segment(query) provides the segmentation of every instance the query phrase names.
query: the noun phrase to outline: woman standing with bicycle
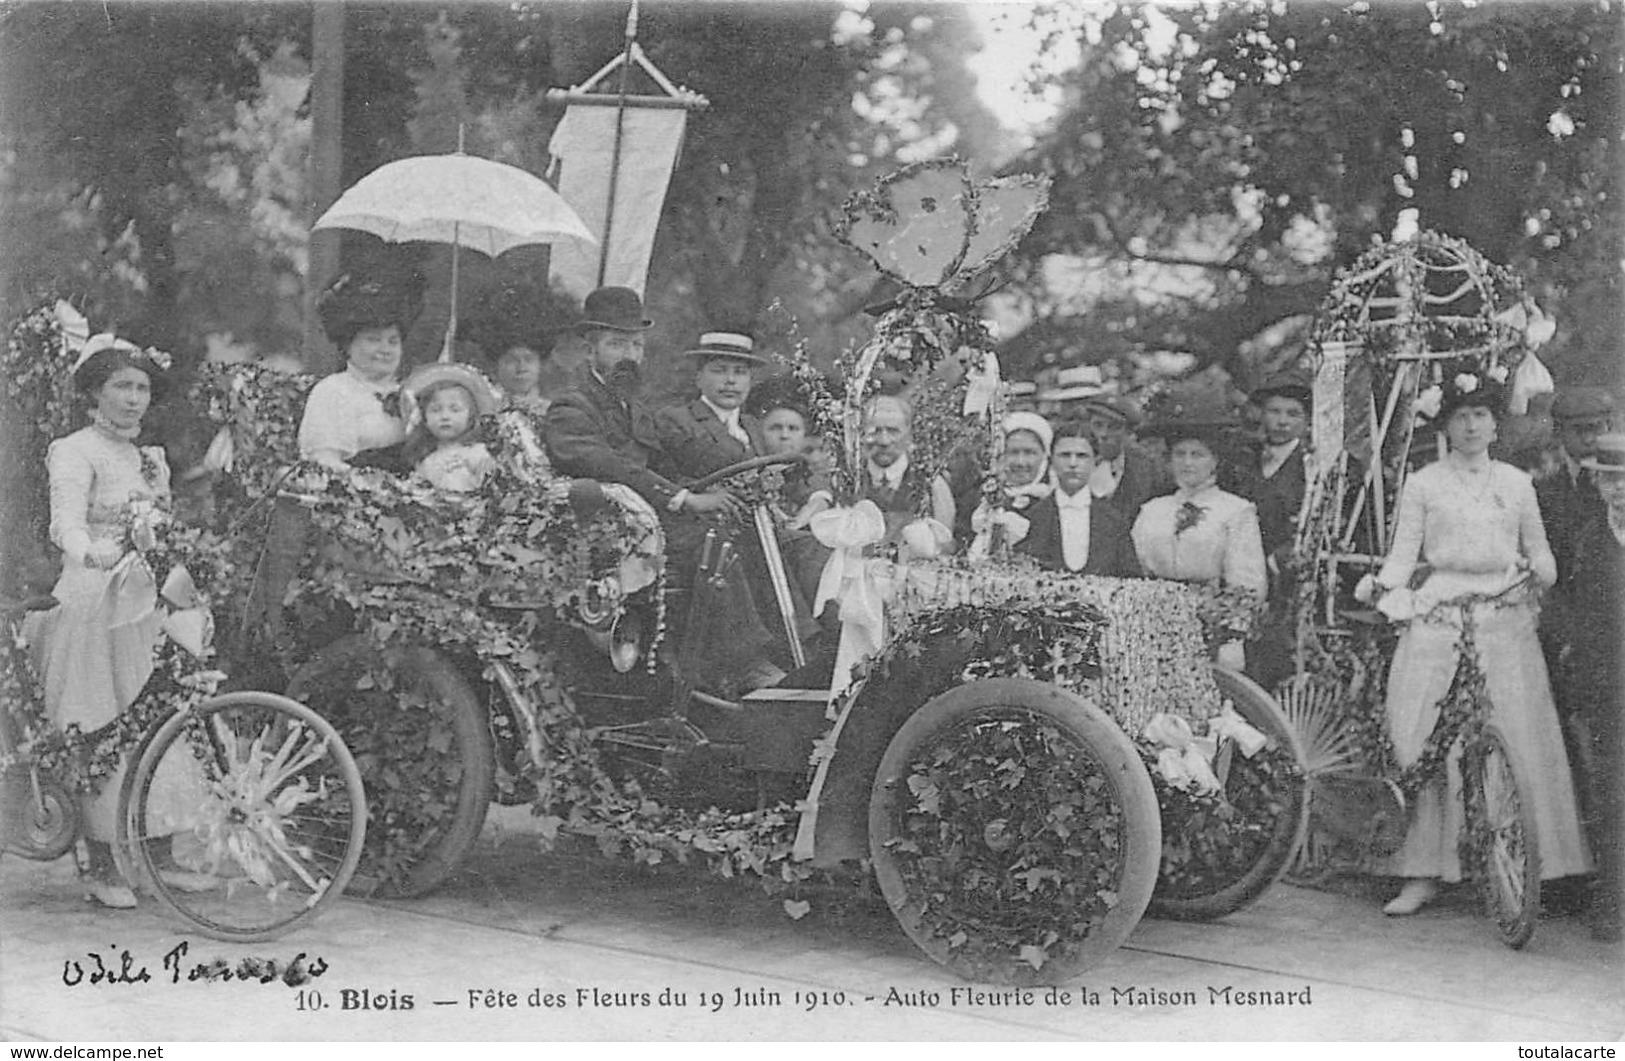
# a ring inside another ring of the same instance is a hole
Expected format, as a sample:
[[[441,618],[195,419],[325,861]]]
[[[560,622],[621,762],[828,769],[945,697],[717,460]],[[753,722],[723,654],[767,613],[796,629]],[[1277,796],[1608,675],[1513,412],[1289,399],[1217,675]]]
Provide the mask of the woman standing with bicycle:
[[[1401,495],[1390,553],[1374,580],[1368,575],[1355,595],[1375,602],[1388,617],[1407,622],[1396,649],[1387,685],[1387,718],[1398,766],[1404,770],[1422,758],[1457,670],[1464,610],[1448,604],[1466,597],[1497,597],[1528,575],[1542,588],[1556,581],[1555,561],[1544,534],[1532,481],[1526,473],[1488,457],[1503,407],[1501,387],[1480,371],[1449,374],[1439,388],[1437,423],[1442,424],[1450,452],[1409,476]],[[1522,795],[1532,804],[1543,878],[1585,873],[1588,859],[1579,824],[1572,781],[1536,630],[1537,603],[1526,589],[1515,589],[1503,596],[1470,605],[1478,660],[1486,679],[1492,720],[1522,763],[1533,790]],[[1411,915],[1435,898],[1439,882],[1461,879],[1458,845],[1464,814],[1453,767],[1448,790],[1435,778],[1418,792],[1405,842],[1389,863],[1389,872],[1407,879],[1401,893],[1383,908],[1391,916]]]
[[[170,471],[161,448],[136,445],[142,419],[165,379],[157,363],[133,346],[106,334],[89,340],[72,377],[76,389],[91,405],[91,425],[52,443],[48,452],[51,540],[62,550],[63,570],[52,592],[59,606],[30,619],[23,629],[42,683],[46,718],[59,729],[74,726],[87,735],[110,724],[136,700],[153,669],[152,648],[161,634],[162,614],[149,608],[136,615],[123,615],[120,590],[128,570],[130,519],[134,508],[168,502]],[[88,865],[82,870],[88,898],[113,909],[136,906],[134,893],[115,868],[111,850],[122,768],[82,802],[83,830],[89,851]],[[157,812],[179,828],[189,811],[180,793]],[[174,869],[176,887],[209,886],[213,881]]]

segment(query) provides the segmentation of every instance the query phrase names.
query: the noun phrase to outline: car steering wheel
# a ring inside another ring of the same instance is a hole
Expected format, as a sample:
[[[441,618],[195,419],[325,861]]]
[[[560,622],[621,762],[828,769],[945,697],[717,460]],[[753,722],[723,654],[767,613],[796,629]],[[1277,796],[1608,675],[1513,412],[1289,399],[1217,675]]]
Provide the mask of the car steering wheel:
[[[774,454],[752,457],[721,468],[688,485],[687,489],[693,492],[702,492],[719,482],[739,474],[765,467],[806,463],[807,457],[803,454]]]

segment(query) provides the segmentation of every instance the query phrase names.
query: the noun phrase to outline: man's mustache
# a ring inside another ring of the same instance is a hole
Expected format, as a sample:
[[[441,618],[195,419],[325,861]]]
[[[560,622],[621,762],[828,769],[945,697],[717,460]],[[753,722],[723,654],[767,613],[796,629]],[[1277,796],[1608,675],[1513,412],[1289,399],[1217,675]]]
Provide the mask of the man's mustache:
[[[636,361],[629,359],[624,359],[611,366],[606,381],[618,389],[634,389],[641,385],[642,379],[641,365]]]

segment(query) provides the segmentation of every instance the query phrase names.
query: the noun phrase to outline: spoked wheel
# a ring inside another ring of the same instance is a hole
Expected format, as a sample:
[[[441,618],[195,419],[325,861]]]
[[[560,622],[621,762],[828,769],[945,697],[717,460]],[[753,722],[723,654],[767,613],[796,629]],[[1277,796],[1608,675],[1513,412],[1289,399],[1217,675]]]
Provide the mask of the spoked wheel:
[[[5,788],[4,810],[0,812],[6,822],[4,849],[35,861],[54,861],[72,848],[79,834],[80,822],[79,801],[59,784],[47,778],[32,779],[27,770],[19,767],[9,772],[4,782]]]
[[[1080,975],[1119,947],[1144,913],[1155,880],[1161,843],[1155,792],[1133,744],[1107,715],[1076,695],[1046,684],[1020,679],[992,679],[961,686],[929,701],[909,718],[890,742],[876,775],[869,811],[869,848],[882,891],[905,932],[927,955],[969,980],[999,983],[1059,983]]]
[[[1488,915],[1494,919],[1505,945],[1519,950],[1530,941],[1536,927],[1540,908],[1541,868],[1533,808],[1529,800],[1530,788],[1527,777],[1500,731],[1493,726],[1486,727],[1478,751],[1464,758],[1462,770],[1467,802],[1467,830],[1477,864],[1475,868]]]
[[[1265,747],[1250,758],[1233,748],[1222,771],[1223,795],[1230,815],[1181,840],[1190,850],[1190,859],[1176,871],[1165,863],[1149,908],[1153,917],[1178,920],[1211,920],[1233,913],[1260,897],[1284,872],[1302,841],[1308,826],[1309,800],[1304,751],[1296,731],[1273,698],[1252,680],[1228,668],[1215,666],[1213,674],[1221,696],[1232,704],[1243,719],[1269,739]]]
[[[371,818],[356,891],[381,897],[410,899],[435,889],[453,872],[477,840],[494,794],[495,751],[485,708],[447,657],[426,647],[394,651],[381,658],[364,636],[339,642],[303,668],[288,686],[287,694],[306,703],[335,725],[359,763],[369,795]]]
[[[307,707],[273,693],[239,692],[212,698],[194,710],[175,715],[156,730],[135,767],[118,818],[120,847],[133,860],[140,883],[168,910],[210,938],[234,941],[270,940],[311,919],[341,894],[359,863],[366,826],[366,804],[360,772],[335,729]]]

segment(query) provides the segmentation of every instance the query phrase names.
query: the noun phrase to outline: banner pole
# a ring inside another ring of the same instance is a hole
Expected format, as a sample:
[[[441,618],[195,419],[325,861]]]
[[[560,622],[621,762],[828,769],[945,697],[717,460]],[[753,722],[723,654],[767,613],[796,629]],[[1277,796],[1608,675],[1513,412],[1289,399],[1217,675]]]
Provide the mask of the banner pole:
[[[596,287],[603,287],[605,282],[623,141],[625,113],[637,26],[637,0],[632,0],[625,31],[625,40],[616,110],[616,117],[603,236],[600,245]]]

